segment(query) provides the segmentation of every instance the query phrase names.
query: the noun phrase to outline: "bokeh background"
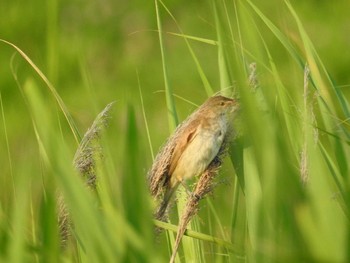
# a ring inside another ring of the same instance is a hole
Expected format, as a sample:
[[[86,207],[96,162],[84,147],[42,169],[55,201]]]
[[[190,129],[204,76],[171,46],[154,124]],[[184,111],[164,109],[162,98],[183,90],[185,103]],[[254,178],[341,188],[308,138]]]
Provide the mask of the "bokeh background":
[[[119,105],[123,100],[139,104],[139,97],[137,76],[138,72],[148,118],[153,127],[165,118],[164,86],[154,3],[150,1],[18,1],[2,1],[0,13],[3,21],[0,25],[1,38],[10,41],[22,49],[47,76],[62,97],[77,122],[82,128],[89,124],[95,113],[92,109],[100,109],[109,102],[115,100]],[[350,5],[348,1],[291,1],[324,63],[334,80],[342,89],[347,90],[350,77],[348,71],[350,58],[350,22],[347,11]],[[14,50],[2,43],[1,52],[0,85],[6,114],[11,121],[9,134],[25,135],[28,122],[24,112],[23,101],[10,67],[15,68],[20,84],[35,74],[18,55],[13,58]],[[204,100],[206,96],[192,58],[182,38],[164,34],[164,38],[171,86],[176,94],[199,104]],[[185,34],[211,39],[216,39],[211,1],[166,1],[165,3],[174,15]],[[219,79],[217,65],[217,50],[215,46],[192,42],[193,47],[212,86],[219,89]],[[294,22],[286,15],[285,8],[279,1],[265,1],[256,3],[272,21],[287,31],[291,40],[295,34],[293,28]],[[268,31],[265,36],[280,67],[289,62],[280,44]],[[165,32],[179,32],[174,21],[162,10],[162,23]],[[168,134],[167,129],[152,129],[155,140]],[[188,104],[178,101],[180,108],[187,107],[180,119],[184,118],[191,108]]]
[[[131,146],[127,141],[128,133],[134,129],[136,136],[130,135],[131,141],[137,137],[137,147],[130,157],[136,157],[131,165],[135,165],[138,175],[146,174],[152,163],[151,149],[156,153],[170,133],[169,129],[161,55],[157,27],[157,19],[154,1],[135,0],[131,1],[111,0],[87,1],[61,1],[55,0],[37,1],[5,0],[0,5],[0,39],[11,42],[25,52],[55,87],[71,114],[81,134],[85,132],[96,116],[109,103],[115,100],[109,132],[111,136],[110,146],[113,150],[113,161],[120,164]],[[10,175],[23,174],[30,176],[41,172],[41,161],[28,100],[23,91],[26,87],[37,86],[49,112],[57,113],[53,126],[69,146],[67,159],[72,160],[77,146],[74,137],[50,92],[31,66],[10,45],[0,42],[0,89],[2,105],[2,113],[0,127],[0,181],[1,191],[2,211],[10,211],[15,194],[11,191],[13,180]],[[162,7],[160,11],[169,82],[173,90],[180,121],[182,120],[208,97],[195,64],[184,39],[171,33],[180,33],[178,24],[185,35],[212,40],[218,39],[212,1],[194,1],[170,0],[163,2],[175,17],[178,26]],[[323,0],[292,0],[292,4],[338,90],[340,88],[345,95],[350,96],[350,21],[349,16],[350,2],[346,0],[329,1]],[[291,65],[292,59],[278,39],[264,26],[256,22],[273,57],[285,87],[292,95],[297,84],[303,85],[303,72]],[[297,31],[295,21],[281,0],[253,1],[259,8],[300,50],[304,49]],[[220,84],[217,46],[197,41],[189,41],[213,89],[219,92]],[[225,163],[223,171],[225,184],[219,186],[216,202],[220,203],[232,201],[233,176],[231,163]],[[217,212],[224,227],[230,224],[230,218],[225,216],[226,210]],[[143,113],[145,114],[150,132],[151,146],[148,140]],[[133,189],[126,189],[126,197],[133,198]],[[135,114],[135,127],[130,128],[130,120]],[[116,176],[123,176],[125,169],[117,169]],[[229,16],[234,19],[234,9]],[[258,76],[264,72],[258,68]],[[140,103],[143,97],[144,109]]]

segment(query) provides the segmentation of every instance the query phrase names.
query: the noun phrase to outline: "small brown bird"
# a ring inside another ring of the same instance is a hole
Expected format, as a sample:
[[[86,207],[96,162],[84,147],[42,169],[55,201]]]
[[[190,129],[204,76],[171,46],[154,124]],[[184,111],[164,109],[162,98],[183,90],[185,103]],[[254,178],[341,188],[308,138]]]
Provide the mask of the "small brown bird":
[[[193,113],[181,124],[177,128],[174,133],[168,140],[162,149],[158,154],[149,173],[150,192],[157,199],[162,199],[158,209],[155,214],[156,219],[161,220],[166,220],[166,211],[170,200],[180,183],[183,183],[185,180],[202,174],[218,153],[227,132],[228,126],[228,113],[235,111],[238,107],[236,100],[222,96],[215,96],[210,98]]]

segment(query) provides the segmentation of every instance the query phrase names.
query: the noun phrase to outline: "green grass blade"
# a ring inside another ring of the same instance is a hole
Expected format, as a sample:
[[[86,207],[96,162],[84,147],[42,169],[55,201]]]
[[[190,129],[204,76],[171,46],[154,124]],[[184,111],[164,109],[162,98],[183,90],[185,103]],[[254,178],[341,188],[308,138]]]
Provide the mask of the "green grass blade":
[[[303,60],[295,48],[290,42],[288,38],[284,35],[278,27],[274,25],[271,21],[266,15],[262,13],[258,7],[249,0],[245,1],[251,6],[254,11],[261,19],[271,31],[277,38],[281,44],[282,44],[297,63],[302,69],[304,66],[304,62]]]
[[[168,78],[168,74],[167,65],[164,47],[163,40],[163,34],[161,20],[160,13],[158,5],[159,0],[155,0],[155,4],[157,21],[158,33],[162,63],[163,73],[165,88],[167,107],[169,124],[169,128],[171,132],[173,131],[178,124],[178,118],[177,116],[175,104],[173,96],[173,92],[170,84]]]
[[[54,87],[43,73],[27,55],[18,47],[12,43],[2,39],[0,39],[0,41],[14,48],[28,63],[36,72],[44,82],[47,86],[57,102],[61,110],[64,115],[77,143],[79,142],[81,138],[77,128],[66,106]]]
[[[138,72],[137,73],[138,86],[139,88],[140,100],[141,104],[143,117],[145,125],[147,136],[148,141],[151,154],[152,158],[153,161],[155,157],[153,151],[152,144],[150,134],[149,128],[146,116],[144,103],[143,99],[143,95],[142,94],[140,82]]]
[[[10,150],[9,140],[8,135],[6,121],[4,109],[3,105],[3,101],[1,93],[0,94],[0,102],[2,119],[4,130],[5,139],[6,143],[6,147],[8,158],[8,162],[10,171],[10,175],[12,183],[12,187],[14,196],[16,196],[15,188],[13,171],[12,160]]]
[[[212,96],[214,92],[210,84],[208,79],[205,74],[201,65],[196,55],[187,38],[187,37],[182,38],[184,39],[188,49],[194,61],[198,72],[203,84],[204,88],[205,89],[208,96]],[[169,15],[176,24],[177,27],[181,33],[182,34],[173,34],[179,36],[180,36],[184,35],[182,30],[176,19],[170,11],[161,0],[160,2]]]

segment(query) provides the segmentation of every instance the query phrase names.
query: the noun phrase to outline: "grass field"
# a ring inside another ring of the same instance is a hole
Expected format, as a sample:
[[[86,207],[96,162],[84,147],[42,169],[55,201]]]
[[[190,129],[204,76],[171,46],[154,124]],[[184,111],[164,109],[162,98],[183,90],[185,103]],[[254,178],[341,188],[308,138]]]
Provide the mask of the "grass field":
[[[350,177],[348,161],[350,157],[349,64],[350,60],[347,11],[350,6],[346,1],[262,1],[247,0],[177,1],[89,2],[49,0],[45,2],[27,3],[7,0],[0,12],[3,22],[0,26],[0,104],[1,108],[0,135],[0,262],[169,262],[177,227],[186,196],[181,189],[169,223],[155,222],[152,217],[153,203],[148,192],[146,175],[158,150],[177,125],[208,97],[218,92],[240,98],[241,112],[234,125],[238,134],[222,167],[213,193],[201,201],[198,213],[193,219],[183,240],[176,261],[183,262],[350,262]],[[72,227],[65,249],[61,248],[57,212],[61,209],[68,212]],[[159,237],[154,236],[154,224],[166,229]]]

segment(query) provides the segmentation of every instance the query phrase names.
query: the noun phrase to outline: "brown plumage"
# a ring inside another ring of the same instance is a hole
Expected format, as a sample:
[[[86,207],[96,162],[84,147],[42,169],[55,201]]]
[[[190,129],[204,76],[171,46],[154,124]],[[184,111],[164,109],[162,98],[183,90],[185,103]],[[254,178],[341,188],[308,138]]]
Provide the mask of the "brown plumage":
[[[179,184],[185,180],[195,176],[199,176],[207,169],[209,165],[218,154],[226,135],[228,126],[227,113],[232,112],[238,107],[237,101],[223,96],[215,96],[210,98],[193,113],[181,124],[177,128],[174,133],[168,140],[158,154],[148,175],[150,191],[153,197],[160,203],[155,213],[155,219],[166,221],[167,217],[167,209],[170,201]]]

